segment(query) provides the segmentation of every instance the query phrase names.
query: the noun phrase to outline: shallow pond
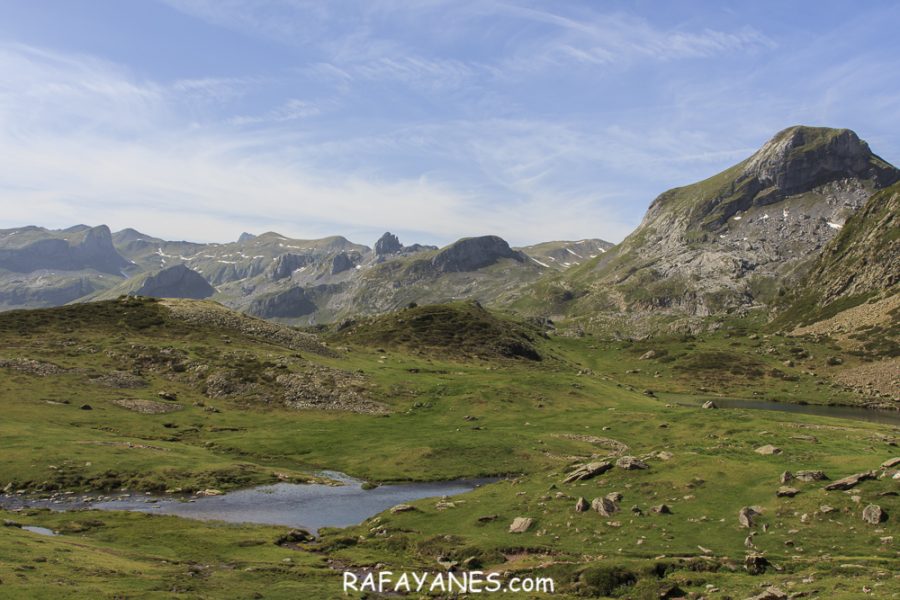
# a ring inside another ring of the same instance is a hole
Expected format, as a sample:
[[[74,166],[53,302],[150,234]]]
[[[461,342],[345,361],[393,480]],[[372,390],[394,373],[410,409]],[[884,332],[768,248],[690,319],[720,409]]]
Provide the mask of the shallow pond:
[[[677,403],[690,406],[698,406],[710,399],[720,408],[727,409],[731,408],[765,410],[830,417],[867,421],[900,427],[900,411],[880,409],[870,409],[859,407],[785,403],[757,400],[714,398],[706,397],[680,400]]]
[[[302,528],[314,532],[323,527],[343,527],[357,524],[395,505],[423,498],[459,495],[497,479],[482,479],[384,485],[368,490],[361,489],[363,482],[339,473],[330,472],[322,474],[344,485],[304,484],[282,483],[231,492],[220,496],[199,497],[190,499],[133,495],[100,502],[86,502],[78,498],[57,503],[44,500],[28,500],[15,496],[0,497],[0,505],[7,508],[28,507],[43,507],[59,510],[78,508],[93,508],[103,510],[123,510],[172,515],[193,519],[280,525]]]

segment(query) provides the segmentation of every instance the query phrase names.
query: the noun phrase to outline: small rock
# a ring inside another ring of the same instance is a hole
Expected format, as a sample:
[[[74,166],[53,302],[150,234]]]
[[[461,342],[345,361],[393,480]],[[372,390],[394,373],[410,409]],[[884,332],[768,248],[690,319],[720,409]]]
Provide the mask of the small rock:
[[[776,492],[776,497],[793,497],[800,493],[799,489],[787,486],[780,486]]]
[[[790,597],[785,592],[775,587],[768,587],[766,590],[759,594],[748,598],[747,600],[786,600]]]
[[[780,483],[784,484],[788,483],[794,479],[794,478],[793,474],[789,471],[784,471],[786,472],[783,472],[780,478]]]
[[[177,393],[169,391],[161,391],[156,395],[160,398],[166,400],[173,401],[177,401]]]
[[[647,360],[652,359],[657,357],[657,352],[654,350],[649,350],[640,357],[639,360]]]
[[[808,482],[828,480],[827,475],[823,471],[819,470],[803,470],[795,472],[797,473],[793,476],[800,481]]]
[[[482,523],[491,522],[496,520],[500,517],[497,515],[483,515],[485,516],[478,517],[477,521]]]
[[[610,516],[618,511],[619,509],[618,505],[607,497],[599,497],[592,500],[591,507],[603,516]]]
[[[88,411],[93,410],[91,405],[87,404],[84,404],[79,407],[82,410]]]
[[[661,504],[653,507],[652,506],[651,511],[658,514],[672,514],[671,508],[665,504]]]
[[[674,457],[673,453],[666,451],[661,451],[656,453],[656,457],[660,459],[661,460],[666,461],[670,460]]]
[[[301,529],[293,529],[281,536],[276,540],[275,544],[280,546],[281,545],[292,543],[302,543],[312,541],[315,539],[313,535],[306,531]]]
[[[862,519],[869,524],[876,525],[887,519],[887,515],[880,506],[874,504],[870,504],[863,509],[862,515]]]
[[[584,497],[579,497],[575,505],[575,513],[581,513],[585,512],[590,509],[590,505]]]
[[[513,521],[509,527],[509,533],[523,533],[529,530],[533,523],[533,519],[526,517],[516,517]]]
[[[752,575],[756,575],[763,574],[768,566],[770,566],[769,562],[762,554],[756,553],[750,553],[745,557],[744,568]]]
[[[858,473],[835,481],[825,486],[825,490],[833,491],[834,490],[847,490],[853,488],[861,482],[866,480],[875,479],[877,475],[872,471],[867,472]]]
[[[761,455],[772,455],[781,454],[783,450],[771,444],[767,444],[762,446],[755,449],[755,452]]]
[[[606,461],[598,462],[587,463],[579,466],[574,470],[564,479],[564,483],[571,483],[575,481],[580,481],[590,479],[607,471],[612,468],[612,464]]]
[[[823,514],[828,514],[836,511],[836,509],[835,508],[828,505],[821,505],[819,508],[819,512]]]
[[[748,528],[752,528],[754,525],[754,517],[760,513],[752,507],[744,507],[739,510],[738,517],[739,522],[742,527]]]
[[[887,460],[881,463],[881,468],[886,469],[893,468],[900,465],[900,457],[896,457]]]
[[[416,508],[410,505],[406,504],[398,504],[390,509],[390,512],[394,514],[406,512],[416,511]]]
[[[633,470],[648,469],[649,467],[646,463],[635,457],[631,456],[623,456],[616,461],[616,467],[618,467],[627,470]]]
[[[718,409],[718,407],[712,400],[708,400],[702,404],[702,408],[705,409]]]
[[[223,495],[223,491],[215,489],[206,489],[196,493],[197,496],[209,497],[210,496],[218,496]]]

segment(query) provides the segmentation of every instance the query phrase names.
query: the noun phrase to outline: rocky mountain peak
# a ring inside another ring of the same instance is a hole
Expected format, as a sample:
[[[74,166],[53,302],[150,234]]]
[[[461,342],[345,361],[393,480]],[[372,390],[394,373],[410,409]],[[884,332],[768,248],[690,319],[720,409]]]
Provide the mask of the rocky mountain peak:
[[[890,183],[889,179],[896,178],[896,170],[890,168],[872,153],[867,143],[859,138],[855,132],[845,129],[818,128],[803,126],[794,126],[779,132],[748,159],[743,169],[742,176],[756,179],[762,188],[775,186],[784,194],[798,193],[837,179],[852,178],[870,179],[878,178],[882,186]]]
[[[400,242],[397,236],[389,232],[385,232],[375,244],[374,249],[376,255],[382,256],[399,252],[403,249],[403,245]]]
[[[507,242],[498,236],[480,236],[482,237],[467,238],[460,240],[440,251],[432,260],[432,265],[438,272],[460,272],[473,271],[493,264],[502,258],[509,258],[520,262],[524,261],[523,255],[511,249]]]

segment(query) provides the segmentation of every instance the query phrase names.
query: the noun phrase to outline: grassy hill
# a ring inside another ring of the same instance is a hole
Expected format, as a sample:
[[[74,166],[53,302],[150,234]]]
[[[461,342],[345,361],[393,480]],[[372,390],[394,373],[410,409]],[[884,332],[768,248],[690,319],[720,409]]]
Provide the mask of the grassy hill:
[[[444,358],[466,359],[471,358],[518,358],[535,361],[543,359],[537,348],[538,340],[544,335],[540,329],[490,312],[474,301],[439,305],[415,306],[385,315],[346,322],[335,336],[336,340],[373,347],[386,347],[404,350],[413,354],[439,355]]]

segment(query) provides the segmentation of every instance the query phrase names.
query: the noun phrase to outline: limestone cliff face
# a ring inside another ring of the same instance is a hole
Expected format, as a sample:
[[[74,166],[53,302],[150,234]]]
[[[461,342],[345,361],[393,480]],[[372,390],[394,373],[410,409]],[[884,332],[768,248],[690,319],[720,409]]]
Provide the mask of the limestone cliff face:
[[[92,228],[81,226],[62,232],[50,232],[37,228],[25,228],[17,232],[19,237],[5,236],[0,242],[0,268],[21,273],[27,273],[39,270],[77,271],[89,269],[104,273],[119,275],[122,269],[130,263],[121,256],[113,245],[111,232],[105,225]]]
[[[702,182],[664,192],[651,204],[640,226],[620,244],[587,268],[577,269],[562,281],[575,299],[568,308],[572,314],[584,315],[603,310],[698,316],[773,303],[778,294],[800,281],[813,260],[856,210],[876,191],[900,180],[900,171],[873,154],[866,143],[851,131],[797,126],[781,131],[748,159]]]

